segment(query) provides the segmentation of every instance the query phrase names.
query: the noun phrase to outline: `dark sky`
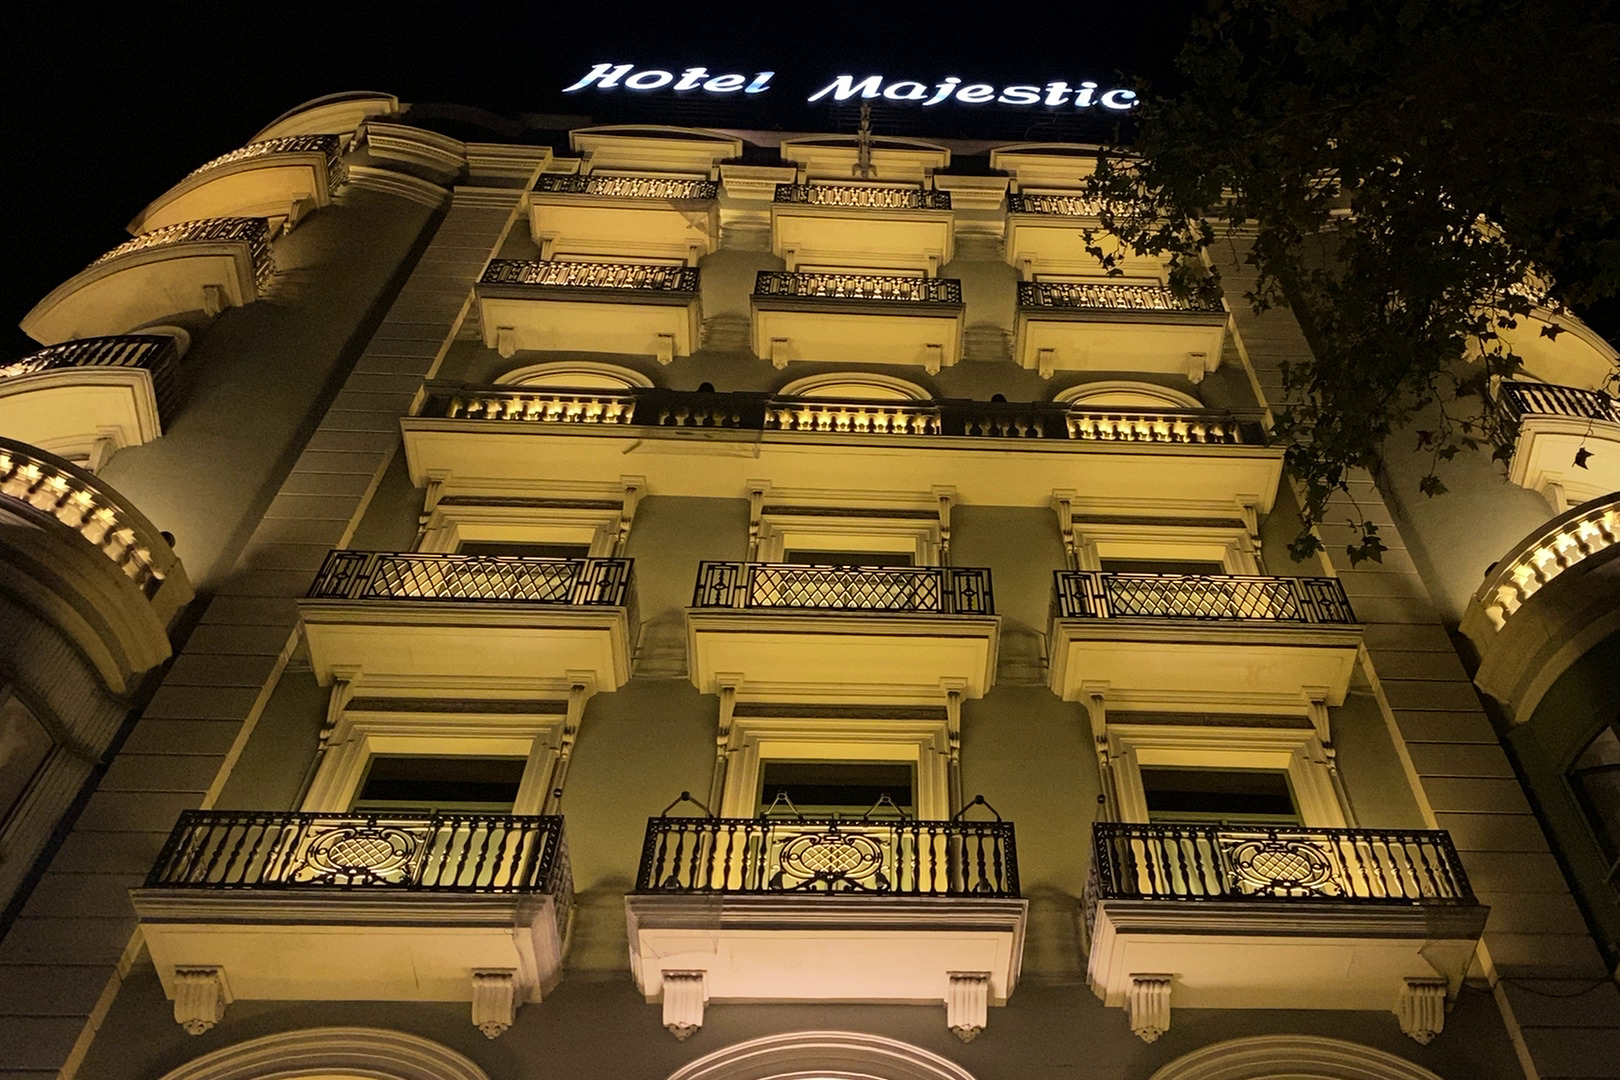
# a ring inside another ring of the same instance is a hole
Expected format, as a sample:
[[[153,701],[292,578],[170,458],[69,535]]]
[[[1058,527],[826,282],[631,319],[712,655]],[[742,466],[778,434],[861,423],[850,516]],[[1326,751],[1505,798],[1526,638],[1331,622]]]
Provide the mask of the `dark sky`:
[[[219,0],[206,6],[180,3],[81,6],[58,2],[32,5],[8,18],[7,122],[12,218],[5,231],[4,360],[34,349],[15,324],[40,297],[127,236],[123,227],[144,205],[197,165],[242,144],[278,114],[318,95],[356,89],[391,91],[407,102],[447,102],[480,107],[502,115],[590,108],[556,93],[595,62],[610,60],[671,69],[703,63],[713,71],[773,69],[801,80],[855,71],[926,80],[952,75],[1002,84],[1091,78],[1104,83],[1168,70],[1195,0],[967,5],[933,0],[886,6],[854,0],[736,5],[688,0],[651,4],[578,0],[423,5],[259,4]]]

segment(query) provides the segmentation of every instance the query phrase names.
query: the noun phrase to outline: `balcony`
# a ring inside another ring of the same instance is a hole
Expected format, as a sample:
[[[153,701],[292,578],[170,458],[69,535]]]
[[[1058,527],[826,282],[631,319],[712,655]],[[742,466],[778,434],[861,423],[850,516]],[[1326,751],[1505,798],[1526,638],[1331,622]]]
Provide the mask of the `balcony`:
[[[985,1025],[985,1006],[1003,1004],[1017,985],[1026,912],[1019,890],[1013,825],[1003,821],[662,818],[649,820],[635,892],[626,898],[634,978],[649,1002],[663,1001],[665,1023],[682,1038],[701,1023],[703,1001],[821,1001],[946,1002],[948,1024],[966,1040]]]
[[[22,441],[95,470],[118,448],[143,444],[162,435],[162,421],[173,414],[177,351],[174,338],[164,335],[126,335],[70,341],[44,349],[13,364],[0,366],[0,429]]]
[[[166,536],[112,488],[81,467],[17,441],[0,436],[0,586],[51,617],[89,659],[115,695],[130,692],[142,676],[171,655],[168,626],[194,594],[184,568]]]
[[[846,273],[807,273],[759,271],[751,300],[754,350],[780,368],[795,360],[922,366],[931,374],[960,360],[963,306],[959,280]]]
[[[1169,1026],[1171,1006],[1193,1008],[1396,1010],[1406,1028],[1414,999],[1432,1003],[1440,1021],[1407,1031],[1425,1043],[1439,1028],[1444,1000],[1456,993],[1483,928],[1487,909],[1477,903],[1448,834],[1442,831],[1096,823],[1093,827],[1092,878],[1085,901],[1090,936],[1088,981],[1107,1005],[1129,1008],[1133,1029],[1150,1041]]]
[[[776,185],[771,211],[773,253],[784,259],[789,270],[829,266],[880,273],[902,268],[931,276],[954,256],[950,194],[909,185],[808,183]]]
[[[476,287],[485,343],[507,357],[529,350],[574,350],[649,354],[666,363],[695,349],[699,333],[699,271],[693,267],[649,263],[534,261],[493,259]]]
[[[343,138],[334,134],[305,134],[273,138],[251,144],[221,156],[195,170],[141,212],[129,227],[131,233],[142,233],[190,221],[233,217],[284,218],[293,223],[314,209],[328,205],[337,189],[348,179],[342,157]]]
[[[429,475],[449,476],[458,491],[492,490],[505,482],[621,472],[628,454],[657,490],[703,497],[732,497],[741,485],[760,479],[791,486],[926,490],[949,474],[963,499],[1046,506],[1055,490],[1070,490],[1089,513],[1161,514],[1164,499],[1212,517],[1229,517],[1237,504],[1277,491],[1282,450],[1268,446],[1258,416],[1215,412],[1078,409],[1051,402],[864,401],[652,389],[623,392],[466,386],[437,388],[402,426],[413,480],[424,485]],[[1076,454],[1098,457],[1094,467],[1077,467]],[[690,468],[693,453],[705,456],[704,469]],[[1019,454],[1019,468],[1009,474],[1008,453]]]
[[[540,1000],[560,979],[561,942],[573,895],[562,817],[479,814],[419,816],[265,812],[187,811],[182,814],[142,887],[130,893],[155,967],[180,1022],[195,1035],[214,1025],[230,1000],[327,1001],[346,1000],[471,1001],[473,1021],[492,1039],[508,1026],[519,1003]]]
[[[541,174],[529,199],[531,235],[545,259],[643,257],[691,263],[715,250],[720,240],[716,182],[672,176],[592,174]]]
[[[1213,712],[1297,712],[1310,700],[1338,706],[1344,699],[1362,635],[1338,579],[1059,571],[1056,575],[1049,639],[1050,657],[1049,686],[1065,700],[1084,701],[1102,691],[1110,705],[1132,709]]]
[[[1517,432],[1509,465],[1509,481],[1548,496],[1559,510],[1620,489],[1620,403],[1607,393],[1575,387],[1526,382],[1506,381],[1499,384],[1497,402],[1504,421]]]
[[[22,319],[21,328],[38,342],[49,345],[73,339],[124,334],[139,327],[202,315],[210,318],[226,308],[244,305],[258,298],[275,270],[270,251],[271,229],[263,219],[234,217],[185,222],[143,233],[107,253],[46,296]]]
[[[1037,370],[1044,379],[1057,371],[1126,371],[1184,375],[1196,383],[1220,364],[1226,318],[1224,309],[1177,297],[1168,287],[1155,284],[1035,281],[1019,283],[1013,354],[1024,368]]]
[[[313,667],[322,686],[335,678],[363,678],[370,693],[457,693],[472,697],[557,694],[587,676],[596,690],[616,688],[627,680],[637,621],[631,560],[610,558],[565,559],[345,551],[332,551],[299,607]]]
[[[692,680],[703,693],[718,693],[722,676],[743,686],[754,700],[790,700],[936,702],[943,683],[962,687],[965,697],[981,697],[994,678],[999,630],[988,569],[948,567],[844,567],[754,563],[705,562],[700,565],[692,606],[688,612],[688,661]]]
[[[1131,278],[1158,279],[1165,265],[1157,258],[1138,256],[1119,248],[1108,235],[1100,232],[1099,204],[1074,191],[1029,191],[1030,178],[1019,181],[1027,190],[1008,193],[1004,248],[1009,262],[1018,269],[1025,283],[1048,278],[1095,277],[1104,271],[1096,255],[1086,249],[1094,243],[1107,248],[1119,261],[1119,268]],[[1066,176],[1060,173],[1046,179],[1072,183],[1074,177],[1090,170],[1090,163],[1074,162]],[[1087,231],[1094,233],[1094,239],[1088,242]]]

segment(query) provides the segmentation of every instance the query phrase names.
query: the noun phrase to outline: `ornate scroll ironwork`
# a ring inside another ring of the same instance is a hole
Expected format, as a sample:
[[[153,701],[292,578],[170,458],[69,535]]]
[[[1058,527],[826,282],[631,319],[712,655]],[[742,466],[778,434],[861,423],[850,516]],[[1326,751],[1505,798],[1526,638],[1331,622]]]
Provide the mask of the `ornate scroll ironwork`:
[[[637,885],[638,892],[786,893],[805,892],[1016,897],[1019,889],[1013,825],[1002,821],[841,821],[830,818],[790,820],[661,817],[649,820]]]
[[[990,571],[982,568],[936,567],[853,567],[788,564],[702,562],[693,598],[693,607],[800,609],[860,612],[911,612],[966,615],[994,615]]]
[[[540,174],[534,189],[538,193],[572,194],[592,196],[647,199],[711,200],[717,197],[718,185],[715,181],[672,177],[648,177],[594,174],[583,176],[575,174]]]
[[[1090,571],[1060,571],[1055,574],[1054,616],[1058,618],[1164,618],[1235,621],[1299,622],[1314,624],[1352,624],[1355,620],[1341,583],[1335,578],[1304,578],[1222,575],[1145,574]]]
[[[699,286],[699,270],[694,267],[657,264],[569,262],[495,259],[490,262],[480,280],[481,284],[646,291],[670,293],[697,293]]]
[[[928,304],[962,304],[960,280],[868,274],[758,271],[753,295],[756,299],[795,298],[822,301],[841,300]]]
[[[1097,823],[1093,827],[1094,892],[1099,899],[1227,900],[1314,900],[1359,903],[1474,903],[1474,897],[1448,833],[1436,830],[1316,829],[1195,825]]]
[[[240,242],[246,245],[252,261],[256,282],[263,287],[275,270],[270,251],[268,222],[259,218],[218,218],[179,223],[162,227],[136,236],[94,260],[87,269],[134,252],[188,243]]]
[[[1527,416],[1557,416],[1620,423],[1620,403],[1606,393],[1568,386],[1510,381],[1503,381],[1498,388],[1498,401],[1515,422]]]
[[[532,603],[580,606],[628,606],[633,603],[632,560],[616,558],[563,559],[423,553],[388,553],[339,550],[330,553],[307,594],[310,598],[360,600],[421,600]]]
[[[813,184],[780,184],[776,186],[773,201],[780,204],[797,204],[854,208],[951,210],[951,198],[948,192],[911,188],[901,188],[846,184]]]
[[[177,355],[174,339],[166,335],[132,334],[78,339],[47,347],[8,365],[0,366],[0,380],[47,372],[86,368],[139,368],[150,373],[160,416],[166,418],[174,404]]]
[[[325,160],[327,185],[329,193],[334,191],[347,180],[347,170],[341,159],[342,139],[336,134],[307,134],[275,138],[250,144],[213,159],[189,173],[182,182],[211,170],[227,165],[292,153],[320,153]]]
[[[1220,313],[1220,305],[1177,297],[1167,286],[1079,282],[1038,282],[1018,283],[1018,303],[1020,307],[1099,310],[1104,311],[1148,311],[1174,313]]]

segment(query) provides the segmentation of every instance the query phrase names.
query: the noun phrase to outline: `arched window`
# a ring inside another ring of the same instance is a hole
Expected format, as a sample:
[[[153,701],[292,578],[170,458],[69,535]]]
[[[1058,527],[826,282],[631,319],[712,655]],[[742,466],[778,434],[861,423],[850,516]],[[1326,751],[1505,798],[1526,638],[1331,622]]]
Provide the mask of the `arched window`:
[[[1162,410],[1201,409],[1203,404],[1192,396],[1154,384],[1125,381],[1097,381],[1079,384],[1058,394],[1055,401],[1080,408],[1097,409],[1111,409],[1124,408]]]
[[[506,373],[495,380],[496,385],[520,387],[534,387],[621,391],[634,388],[651,388],[653,384],[651,380],[638,372],[611,364],[586,361],[557,361],[523,366]]]
[[[487,1074],[465,1056],[435,1042],[402,1032],[365,1028],[332,1027],[282,1033],[238,1043],[196,1059],[168,1073],[162,1080],[385,1080],[489,1080]]]
[[[781,396],[854,400],[909,401],[925,402],[931,400],[930,394],[919,386],[904,380],[890,376],[856,372],[837,372],[811,376],[793,381],[777,391]]]
[[[1298,1077],[1309,1077],[1313,1080],[1441,1080],[1437,1075],[1400,1057],[1370,1047],[1330,1038],[1310,1036],[1260,1036],[1224,1041],[1187,1054],[1154,1073],[1151,1080],[1291,1080]]]
[[[970,1073],[947,1059],[898,1040],[858,1033],[815,1031],[765,1037],[727,1047],[698,1060],[673,1073],[668,1080],[772,1080],[778,1078],[829,1080],[974,1080]]]

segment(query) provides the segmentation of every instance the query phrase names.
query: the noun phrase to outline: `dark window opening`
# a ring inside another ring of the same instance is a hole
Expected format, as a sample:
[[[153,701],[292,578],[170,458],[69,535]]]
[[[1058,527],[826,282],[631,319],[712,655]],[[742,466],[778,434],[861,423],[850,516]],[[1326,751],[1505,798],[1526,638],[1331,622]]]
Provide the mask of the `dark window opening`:
[[[1266,770],[1229,770],[1167,767],[1141,768],[1141,776],[1150,822],[1218,822],[1268,824],[1299,824],[1299,817],[1286,772]]]
[[[467,812],[510,813],[513,808],[527,761],[518,757],[408,756],[379,756],[371,758],[368,771],[351,808],[356,811],[411,813]]]
[[[1224,565],[1219,562],[1192,560],[1113,558],[1100,559],[1101,569],[1106,572],[1125,573],[1141,573],[1187,575],[1221,575],[1226,573]]]
[[[1602,729],[1587,745],[1568,770],[1568,777],[1582,811],[1611,865],[1620,865],[1620,729],[1620,721]],[[1620,876],[1611,875],[1611,879],[1620,887]]]
[[[885,796],[908,815],[915,815],[915,765],[909,762],[769,761],[762,765],[759,806],[763,812],[775,805],[778,812],[788,811],[783,795],[801,815],[859,817],[873,808]],[[876,816],[893,815],[885,806]]]
[[[913,553],[906,552],[846,551],[800,549],[784,551],[783,561],[790,564],[850,567],[910,567],[914,565]]]
[[[487,541],[483,542],[462,542],[457,551],[462,554],[498,557],[502,556],[511,557],[516,556],[564,559],[582,559],[589,556],[590,544],[531,543],[504,541]]]

